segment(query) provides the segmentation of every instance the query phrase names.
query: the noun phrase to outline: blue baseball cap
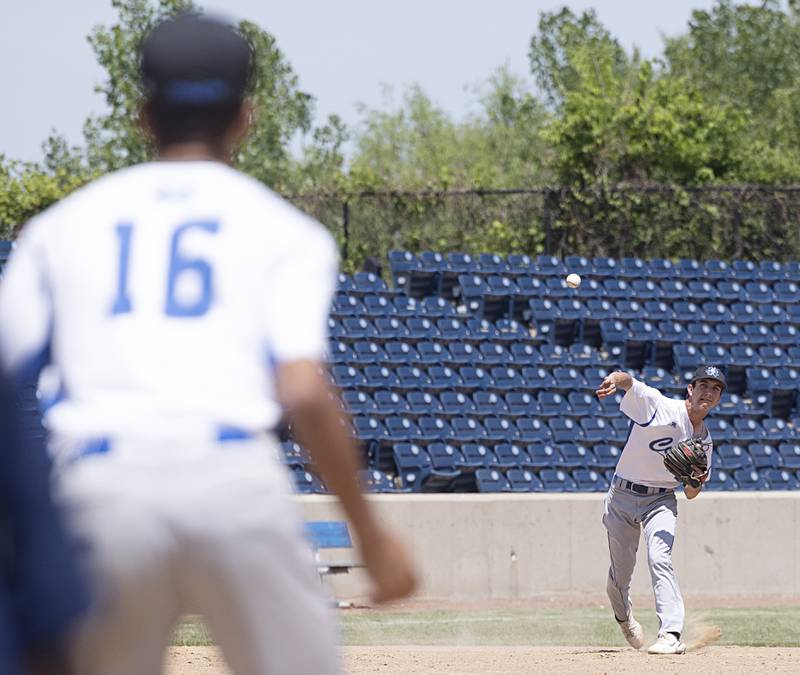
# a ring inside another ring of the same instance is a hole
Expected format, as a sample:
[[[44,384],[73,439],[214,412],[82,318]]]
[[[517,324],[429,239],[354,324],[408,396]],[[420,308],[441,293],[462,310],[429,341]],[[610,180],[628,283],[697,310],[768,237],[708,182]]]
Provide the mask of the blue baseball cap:
[[[712,379],[718,381],[722,386],[723,390],[726,389],[727,385],[726,377],[723,371],[718,367],[708,365],[710,366],[701,366],[697,368],[692,377],[691,384],[694,384],[697,380],[704,379]]]

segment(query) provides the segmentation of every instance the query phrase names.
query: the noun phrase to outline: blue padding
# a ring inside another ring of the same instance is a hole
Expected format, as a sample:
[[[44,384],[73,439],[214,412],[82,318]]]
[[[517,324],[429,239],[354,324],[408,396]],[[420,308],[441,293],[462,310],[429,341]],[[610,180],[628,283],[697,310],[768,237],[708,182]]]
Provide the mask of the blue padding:
[[[307,521],[305,524],[307,534],[315,548],[319,549],[330,548],[352,548],[352,542],[347,525],[344,521]]]
[[[219,425],[217,433],[217,441],[222,442],[248,440],[252,439],[252,434],[247,430],[236,427],[224,425]]]

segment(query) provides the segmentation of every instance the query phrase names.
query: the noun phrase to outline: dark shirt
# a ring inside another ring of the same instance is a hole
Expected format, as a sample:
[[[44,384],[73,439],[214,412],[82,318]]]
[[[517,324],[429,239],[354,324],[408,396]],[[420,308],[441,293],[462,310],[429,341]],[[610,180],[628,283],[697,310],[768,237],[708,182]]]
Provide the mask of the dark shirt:
[[[7,382],[0,380],[0,673],[22,673],[21,654],[51,651],[62,643],[66,630],[87,606],[85,586],[78,572],[72,549],[50,495],[50,467],[46,452],[42,444],[31,439],[24,433],[14,395]]]

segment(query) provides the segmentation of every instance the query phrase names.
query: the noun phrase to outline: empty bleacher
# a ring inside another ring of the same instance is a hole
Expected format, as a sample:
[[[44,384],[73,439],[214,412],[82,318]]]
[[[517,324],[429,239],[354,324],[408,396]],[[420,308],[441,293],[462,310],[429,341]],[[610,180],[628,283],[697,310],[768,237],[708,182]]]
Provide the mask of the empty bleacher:
[[[671,396],[682,397],[694,367],[705,361],[726,368],[730,387],[708,421],[717,449],[709,489],[797,489],[800,478],[800,358],[799,263],[719,261],[571,258],[425,253],[391,252],[391,284],[365,272],[342,277],[330,318],[332,378],[342,390],[343,406],[353,414],[353,433],[362,446],[369,465],[365,486],[375,492],[459,491],[502,492],[606,490],[628,431],[628,421],[618,410],[619,396],[600,403],[593,392],[606,373],[624,368]],[[562,281],[567,271],[578,271],[585,280],[578,289],[571,289]],[[294,454],[286,459],[299,471],[309,470]],[[303,477],[301,490],[315,485]]]

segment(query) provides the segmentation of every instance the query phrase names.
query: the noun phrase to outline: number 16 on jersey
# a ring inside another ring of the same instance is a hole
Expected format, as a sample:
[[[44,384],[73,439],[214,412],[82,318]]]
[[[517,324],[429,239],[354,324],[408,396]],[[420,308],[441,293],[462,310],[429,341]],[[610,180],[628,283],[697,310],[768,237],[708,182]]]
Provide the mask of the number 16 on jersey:
[[[181,253],[181,239],[188,231],[199,230],[215,235],[219,229],[219,222],[211,220],[197,220],[183,223],[174,230],[171,238],[169,264],[165,297],[164,312],[167,316],[182,318],[192,318],[202,316],[209,310],[213,299],[213,271],[209,262],[201,258],[187,256]],[[115,226],[118,243],[119,262],[116,294],[111,309],[111,315],[125,314],[133,311],[135,304],[128,289],[130,258],[133,253],[135,228],[133,223],[124,222]],[[180,296],[177,291],[179,282],[186,275],[194,275],[199,290],[191,300]]]

